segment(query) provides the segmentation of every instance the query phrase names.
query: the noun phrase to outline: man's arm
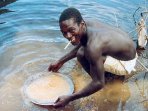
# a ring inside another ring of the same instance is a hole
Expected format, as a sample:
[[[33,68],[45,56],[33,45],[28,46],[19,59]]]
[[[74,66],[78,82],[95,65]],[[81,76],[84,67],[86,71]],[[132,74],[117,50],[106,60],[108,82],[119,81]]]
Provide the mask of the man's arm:
[[[57,61],[53,63],[50,64],[48,68],[48,71],[51,71],[56,72],[61,68],[63,64],[69,60],[74,58],[75,57],[76,57],[77,52],[80,47],[80,45],[77,45],[74,49],[67,54]]]
[[[89,52],[88,55],[89,53],[88,57],[90,64],[90,75],[92,79],[92,80],[84,89],[79,92],[72,94],[72,98],[71,96],[72,100],[73,100],[83,97],[88,96],[94,93],[102,88],[103,88],[104,84],[104,69],[102,55],[101,50],[99,51],[91,50],[93,51],[87,51]],[[99,53],[101,54],[98,54]]]
[[[90,47],[93,49],[90,51],[87,51],[87,56],[86,54],[88,61],[89,59],[90,67],[90,75],[92,79],[92,81],[83,89],[82,90],[71,95],[63,96],[59,97],[53,106],[56,108],[65,106],[67,104],[71,101],[75,100],[76,99],[82,98],[83,97],[88,96],[94,93],[102,88],[103,88],[104,84],[104,72],[103,59],[102,54],[103,53],[99,52],[103,50],[97,51],[98,50],[94,50],[94,47]]]
[[[60,59],[59,58],[59,62],[65,63],[66,62],[76,57],[77,52],[81,45],[77,45],[76,47],[75,45],[75,48],[65,55]]]

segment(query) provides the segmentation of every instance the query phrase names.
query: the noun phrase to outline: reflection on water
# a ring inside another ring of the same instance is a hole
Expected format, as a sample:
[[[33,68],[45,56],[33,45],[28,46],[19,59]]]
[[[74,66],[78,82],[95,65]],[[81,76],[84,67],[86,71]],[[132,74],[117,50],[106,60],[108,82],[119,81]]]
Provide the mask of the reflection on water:
[[[100,91],[99,91],[92,95],[83,99],[77,100],[75,103],[75,105],[76,111],[82,110],[83,111],[107,111],[107,110],[111,111],[115,111],[119,109],[121,110],[125,104],[127,99],[130,97],[130,93],[127,85],[122,83],[121,81],[113,81],[115,82],[107,83],[105,87],[105,88]],[[89,83],[87,82],[91,80],[90,79],[88,76],[81,73],[73,73],[75,85],[76,87],[76,91],[80,90],[81,89],[87,84]],[[123,94],[124,92],[124,96]]]
[[[35,75],[43,71],[47,71],[48,65],[63,55],[63,51],[67,52],[70,48],[66,51],[64,50],[65,44],[61,43],[51,43],[40,41],[28,41],[24,42],[19,42],[14,45],[5,48],[5,53],[2,53],[0,57],[3,64],[1,66],[2,70],[1,74],[0,87],[0,100],[2,100],[0,103],[0,109],[3,111],[41,111],[39,110],[48,111],[56,111],[54,108],[48,107],[43,107],[32,104],[27,98],[23,96],[22,90],[24,83],[30,75]],[[121,80],[117,79],[107,82],[105,88],[88,97],[77,100],[72,102],[64,108],[58,109],[57,111],[94,111],[124,111],[122,110],[132,111],[136,109],[136,111],[146,111],[148,102],[147,100],[148,96],[148,74],[143,73],[132,76],[126,83]],[[72,79],[74,83],[75,88],[75,92],[80,90],[88,84],[91,80],[88,74],[87,74],[76,64],[75,66],[75,59],[65,64],[60,71],[60,72],[64,74],[68,74]],[[5,64],[6,59],[10,59],[6,62]],[[2,68],[3,65],[6,66]],[[7,66],[7,70],[5,70]]]
[[[107,82],[105,88],[88,97],[77,100],[72,102],[64,108],[56,110],[50,107],[43,107],[32,104],[28,99],[23,96],[22,89],[27,78],[32,75],[36,75],[38,73],[43,71],[47,71],[49,63],[57,59],[63,54],[65,44],[61,44],[38,42],[33,42],[32,40],[31,45],[29,42],[19,43],[7,48],[8,51],[10,47],[13,55],[9,55],[10,61],[10,67],[9,64],[4,64],[10,69],[4,72],[2,72],[5,76],[1,79],[0,86],[0,100],[2,100],[0,103],[0,109],[3,111],[41,111],[39,110],[48,111],[103,111],[124,111],[122,110],[132,111],[136,109],[136,111],[146,111],[147,107],[148,87],[148,80],[147,82],[148,76],[144,73],[138,74],[129,79],[124,83],[120,80],[114,80]],[[74,83],[75,88],[75,92],[80,90],[88,84],[91,80],[89,76],[78,66],[74,66],[76,60],[74,60],[69,63],[65,64],[64,70],[59,71],[69,75],[72,79]],[[16,58],[10,56],[17,56],[16,54],[20,54]],[[50,47],[47,51],[46,47]]]
[[[1,9],[0,11],[0,15],[1,14],[9,12],[14,12],[8,9]]]
[[[7,5],[16,1],[17,0],[0,0],[0,11],[0,15],[6,13],[10,12],[14,12],[14,11],[7,9],[1,9],[3,7]],[[0,21],[0,25],[1,24],[7,23],[5,22]]]
[[[138,6],[145,6],[147,3],[147,1],[140,0],[120,1],[114,0],[110,0],[106,1],[102,0],[95,1],[83,0],[81,2],[77,0],[74,1],[70,0],[43,0],[45,1],[37,0],[0,0],[0,60],[1,61],[0,66],[0,110],[5,111],[148,111],[148,74],[139,72],[126,80],[127,81],[122,82],[122,79],[117,79],[107,78],[108,82],[106,84],[105,88],[88,97],[77,100],[72,102],[67,106],[63,108],[57,110],[50,107],[43,107],[32,104],[28,99],[23,96],[22,89],[26,80],[31,76],[43,71],[47,71],[48,65],[62,56],[70,50],[72,46],[65,50],[64,49],[67,41],[63,38],[58,25],[58,16],[62,10],[69,6],[73,6],[80,9],[84,17],[89,18],[95,18],[109,24],[114,25],[116,21],[115,16],[117,17],[119,26],[124,29],[128,32],[135,28],[132,16],[133,13]],[[72,79],[74,83],[75,87],[75,92],[79,91],[88,84],[91,80],[89,76],[76,64],[76,59],[68,62],[61,68],[60,72],[64,74],[69,75]],[[147,59],[141,59],[142,63],[148,66]],[[132,33],[134,38],[135,32]]]
[[[18,0],[0,0],[0,8],[5,6],[9,4],[17,1]]]

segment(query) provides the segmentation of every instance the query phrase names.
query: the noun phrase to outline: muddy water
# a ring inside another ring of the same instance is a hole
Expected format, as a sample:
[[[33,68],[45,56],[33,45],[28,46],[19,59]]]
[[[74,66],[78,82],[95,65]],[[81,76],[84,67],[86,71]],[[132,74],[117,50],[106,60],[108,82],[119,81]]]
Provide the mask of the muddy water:
[[[2,49],[2,50],[6,50],[3,52],[1,50],[1,57],[0,55],[2,65],[6,67],[1,67],[0,78],[0,100],[2,100],[0,103],[0,107],[1,111],[17,111],[26,110],[25,107],[28,110],[34,110],[34,108],[30,108],[29,109],[30,105],[28,102],[29,105],[28,107],[25,103],[26,102],[22,94],[22,89],[24,85],[24,83],[28,78],[29,77],[43,71],[47,71],[48,65],[52,62],[57,59],[64,54],[63,51],[66,52],[63,48],[64,48],[65,44],[60,44],[48,43],[40,41],[34,41],[28,40],[30,41],[23,42],[19,42],[12,45],[7,46]],[[66,70],[65,73],[69,72],[70,70],[74,64],[74,62],[70,61],[72,62],[68,63],[67,62],[66,69],[62,70],[61,72],[65,70]],[[61,49],[57,48],[60,47],[61,47]]]
[[[124,83],[118,80],[107,82],[105,88],[92,95],[88,97],[71,102],[67,107],[60,109],[56,110],[50,107],[43,107],[37,106],[31,103],[23,94],[22,89],[26,80],[31,76],[39,73],[43,71],[47,71],[48,65],[52,62],[56,60],[66,53],[70,49],[63,50],[65,46],[67,41],[63,38],[59,28],[58,21],[61,11],[70,6],[78,8],[81,12],[83,17],[88,18],[94,18],[103,22],[109,24],[113,26],[118,26],[122,29],[129,33],[130,31],[131,38],[136,39],[136,32],[134,22],[132,16],[136,9],[140,6],[141,8],[137,11],[136,16],[136,21],[139,21],[140,13],[146,11],[148,7],[148,0],[125,0],[124,2],[121,0],[80,0],[58,0],[0,0],[0,67],[0,111],[67,111],[148,111],[148,74],[143,73],[139,72],[131,78],[130,78]],[[75,87],[75,92],[79,91],[88,84],[91,80],[89,76],[76,65],[76,60],[72,60],[65,64],[60,71],[62,73],[68,75],[73,80]],[[142,64],[143,62],[147,68],[148,66],[148,59],[143,59]],[[148,50],[146,56],[148,57]]]
[[[8,45],[3,48],[4,52],[1,51],[1,55],[0,57],[4,67],[1,67],[0,95],[0,110],[3,111],[60,111],[146,111],[148,108],[148,74],[144,73],[139,73],[130,78],[125,82],[117,79],[107,82],[105,88],[88,97],[77,100],[72,102],[64,108],[59,109],[55,109],[50,107],[43,107],[32,104],[23,94],[22,89],[26,80],[31,76],[34,75],[34,76],[40,72],[47,71],[48,65],[59,58],[71,49],[64,50],[65,43],[51,43],[43,41],[29,41],[17,42],[12,45]],[[65,64],[61,69],[60,72],[69,76],[73,80],[75,88],[75,92],[80,90],[88,84],[91,80],[90,78],[84,71],[77,63],[75,59]]]

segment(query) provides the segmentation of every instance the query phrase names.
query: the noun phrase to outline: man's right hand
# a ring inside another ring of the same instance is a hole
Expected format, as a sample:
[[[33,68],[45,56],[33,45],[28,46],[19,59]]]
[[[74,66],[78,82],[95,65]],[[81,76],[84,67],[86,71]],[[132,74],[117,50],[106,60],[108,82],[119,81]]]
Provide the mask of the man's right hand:
[[[49,71],[57,72],[62,66],[64,64],[58,61],[55,62],[50,64],[48,68],[48,72]]]

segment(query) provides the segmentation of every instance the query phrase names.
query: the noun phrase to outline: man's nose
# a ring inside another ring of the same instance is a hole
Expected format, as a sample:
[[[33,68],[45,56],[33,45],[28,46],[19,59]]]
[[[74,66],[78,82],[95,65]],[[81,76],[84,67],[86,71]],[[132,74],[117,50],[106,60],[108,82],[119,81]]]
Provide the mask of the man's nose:
[[[70,39],[72,36],[72,34],[68,32],[67,34],[67,38]]]

